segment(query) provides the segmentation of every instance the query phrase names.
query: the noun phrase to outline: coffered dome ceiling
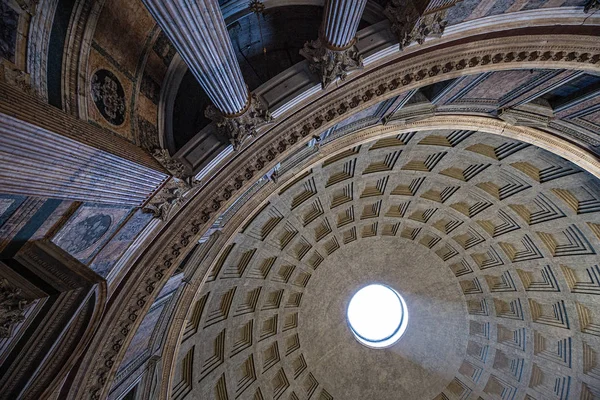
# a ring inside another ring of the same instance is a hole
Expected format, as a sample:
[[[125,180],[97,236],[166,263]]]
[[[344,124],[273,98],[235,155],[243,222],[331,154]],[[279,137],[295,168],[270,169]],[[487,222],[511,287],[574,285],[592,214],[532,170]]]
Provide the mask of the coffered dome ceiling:
[[[588,398],[598,395],[587,385],[597,377],[597,355],[600,349],[598,298],[600,291],[598,256],[600,245],[600,189],[595,178],[564,159],[528,144],[483,132],[438,130],[397,134],[349,148],[314,166],[296,171],[293,180],[281,186],[243,225],[241,229],[218,254],[188,316],[179,349],[173,398],[247,398],[388,399],[521,398],[542,399]],[[398,290],[407,302],[410,318],[406,333],[395,345],[383,350],[368,349],[355,340],[346,322],[346,309],[352,293],[372,282],[384,283]]]

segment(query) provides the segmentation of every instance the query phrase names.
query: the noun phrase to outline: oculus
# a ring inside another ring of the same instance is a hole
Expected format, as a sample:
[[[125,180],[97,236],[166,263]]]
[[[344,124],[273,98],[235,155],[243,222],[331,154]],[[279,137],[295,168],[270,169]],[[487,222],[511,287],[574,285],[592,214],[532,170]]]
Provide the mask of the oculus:
[[[373,348],[383,348],[391,346],[400,339],[406,329],[408,321],[408,314],[406,304],[398,292],[388,286],[380,284],[371,284],[357,291],[350,301],[347,312],[348,324],[356,339],[365,346]]]

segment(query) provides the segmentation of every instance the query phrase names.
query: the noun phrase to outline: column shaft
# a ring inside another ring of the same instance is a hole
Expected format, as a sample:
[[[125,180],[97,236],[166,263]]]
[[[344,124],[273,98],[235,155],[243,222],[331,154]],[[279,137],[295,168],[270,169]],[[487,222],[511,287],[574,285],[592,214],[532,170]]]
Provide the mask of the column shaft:
[[[249,94],[231,44],[230,38],[217,0],[143,0],[159,25],[171,41],[217,109],[226,115],[234,115],[244,110],[249,100]]]
[[[158,191],[163,182],[168,179],[168,175],[65,137],[61,136],[5,114],[0,113],[0,193],[42,197],[110,204],[127,205],[133,207],[141,206],[149,198]]]
[[[344,49],[351,45],[355,37],[367,0],[331,0],[326,3],[322,26],[322,30],[323,38],[327,44],[338,50]]]
[[[133,207],[141,206],[156,193],[169,177],[162,165],[148,153],[131,143],[105,130],[78,119],[37,99],[7,84],[0,83],[0,193],[81,201],[97,203],[127,205]]]

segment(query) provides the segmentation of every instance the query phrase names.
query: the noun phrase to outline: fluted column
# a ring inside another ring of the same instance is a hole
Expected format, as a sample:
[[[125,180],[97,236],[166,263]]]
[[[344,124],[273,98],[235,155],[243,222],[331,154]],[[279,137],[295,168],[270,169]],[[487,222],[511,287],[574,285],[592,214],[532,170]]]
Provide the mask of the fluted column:
[[[217,0],[144,0],[145,4],[159,25],[171,41],[213,103],[206,111],[206,115],[217,123],[218,128],[229,137],[236,149],[250,135],[255,135],[257,127],[269,121],[270,117],[268,112],[254,95],[250,94],[244,80],[232,46],[228,32]]]
[[[356,34],[367,0],[331,0],[326,3],[321,30],[323,31],[322,39],[324,39],[329,46],[338,49],[343,49],[348,48],[355,39]]]
[[[323,89],[338,78],[344,79],[349,71],[362,68],[363,64],[361,56],[356,47],[356,34],[367,0],[328,0],[325,5],[324,13],[318,39],[306,43],[304,47],[300,52],[309,62],[312,70],[320,75]]]

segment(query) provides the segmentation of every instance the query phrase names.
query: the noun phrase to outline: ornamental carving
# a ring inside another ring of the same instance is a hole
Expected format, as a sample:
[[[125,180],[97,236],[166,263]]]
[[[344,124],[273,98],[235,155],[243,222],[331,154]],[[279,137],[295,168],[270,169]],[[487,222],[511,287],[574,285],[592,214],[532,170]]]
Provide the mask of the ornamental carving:
[[[162,188],[156,195],[152,197],[142,209],[143,212],[150,213],[156,218],[167,220],[173,209],[180,204],[184,196],[200,183],[192,176],[188,174],[185,166],[178,160],[170,156],[168,150],[157,148],[152,151],[152,155],[173,177]]]
[[[416,22],[419,18],[419,14],[412,1],[390,0],[387,4],[384,10],[384,14],[390,22],[390,30],[396,35],[398,39],[400,50],[403,50],[404,46],[410,43],[411,34]]]
[[[174,209],[181,204],[184,197],[192,188],[186,182],[176,178],[173,178],[167,182],[159,192],[149,200],[147,204],[142,209],[143,212],[151,214],[156,218],[158,218],[164,221],[168,220]]]
[[[404,44],[407,45],[413,42],[417,42],[419,44],[423,44],[428,36],[437,38],[441,37],[447,24],[446,18],[448,9],[446,9],[435,13],[422,16],[408,38],[409,42]]]
[[[235,150],[239,149],[248,137],[254,137],[258,128],[268,123],[272,122],[273,118],[267,109],[255,94],[251,94],[247,106],[239,115],[233,116],[229,116],[224,114],[213,105],[208,106],[205,112],[206,117],[214,121],[220,133],[228,137]]]
[[[10,63],[4,60],[0,62],[0,82],[4,82],[18,89],[27,94],[37,96],[31,85],[31,76],[23,71],[15,67]]]
[[[24,298],[21,294],[21,289],[15,287],[9,283],[7,279],[0,279],[0,338],[8,338],[11,336],[13,326],[25,320],[25,312],[31,301]]]
[[[363,68],[363,59],[356,46],[357,40],[356,38],[351,46],[342,50],[335,50],[328,48],[320,38],[305,43],[304,48],[300,50],[300,54],[308,60],[310,70],[320,76],[322,88],[324,89],[337,79],[344,80],[350,71]]]
[[[412,1],[406,1],[392,0],[387,3],[384,13],[390,22],[390,27],[393,33],[397,36],[400,50],[401,50],[413,43],[423,44],[428,37],[441,37],[447,24],[447,15],[449,8],[446,8],[433,12],[426,13],[421,16]]]
[[[125,122],[126,101],[123,87],[117,77],[110,71],[102,69],[95,72],[91,81],[91,95],[96,106],[104,118],[111,124],[117,126],[121,125]]]
[[[190,178],[186,172],[186,168],[180,161],[176,159],[171,157],[167,149],[155,148],[151,153],[154,158],[173,176],[179,179],[184,180],[189,180]]]

